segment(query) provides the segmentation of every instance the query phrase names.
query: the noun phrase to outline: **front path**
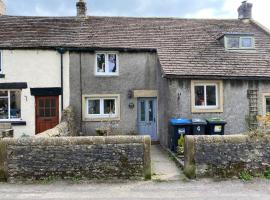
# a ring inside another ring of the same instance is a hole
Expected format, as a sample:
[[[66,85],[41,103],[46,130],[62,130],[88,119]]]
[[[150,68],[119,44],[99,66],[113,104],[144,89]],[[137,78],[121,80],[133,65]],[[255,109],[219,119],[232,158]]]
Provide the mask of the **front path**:
[[[167,152],[158,145],[152,145],[151,148],[151,155],[152,167],[152,171],[153,177],[151,178],[155,181],[161,181],[159,182],[168,181],[174,181],[181,180],[185,177],[184,176],[182,172],[176,165],[174,161],[169,156]]]

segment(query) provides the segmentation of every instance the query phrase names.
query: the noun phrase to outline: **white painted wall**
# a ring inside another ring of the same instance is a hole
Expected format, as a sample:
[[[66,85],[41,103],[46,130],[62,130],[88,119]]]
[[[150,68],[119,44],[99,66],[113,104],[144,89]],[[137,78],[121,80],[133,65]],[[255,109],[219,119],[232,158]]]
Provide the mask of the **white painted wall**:
[[[27,82],[28,88],[22,90],[21,103],[21,112],[22,120],[27,122],[27,126],[14,126],[15,133],[15,137],[20,137],[23,133],[32,137],[35,133],[35,97],[30,95],[30,88],[42,87],[61,87],[61,74],[60,59],[60,55],[57,51],[47,50],[2,50],[3,58],[3,75],[4,73],[6,78],[0,79],[0,83],[19,82]],[[64,54],[64,108],[69,105],[69,54],[68,52]],[[60,104],[59,109],[60,114],[61,112],[61,97],[59,97]]]

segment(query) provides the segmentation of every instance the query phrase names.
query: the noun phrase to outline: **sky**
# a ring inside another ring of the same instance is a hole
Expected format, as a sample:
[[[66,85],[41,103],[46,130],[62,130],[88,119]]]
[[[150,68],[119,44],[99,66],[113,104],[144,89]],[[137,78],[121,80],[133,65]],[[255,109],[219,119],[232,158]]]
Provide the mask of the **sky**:
[[[237,9],[243,0],[86,0],[88,8],[88,15],[101,16],[128,16],[151,17],[169,17],[192,18],[234,18],[238,18]],[[20,15],[43,16],[76,16],[76,9],[75,5],[77,0],[5,0],[8,15]],[[249,0],[248,2],[253,3],[253,18],[270,29],[270,0]]]

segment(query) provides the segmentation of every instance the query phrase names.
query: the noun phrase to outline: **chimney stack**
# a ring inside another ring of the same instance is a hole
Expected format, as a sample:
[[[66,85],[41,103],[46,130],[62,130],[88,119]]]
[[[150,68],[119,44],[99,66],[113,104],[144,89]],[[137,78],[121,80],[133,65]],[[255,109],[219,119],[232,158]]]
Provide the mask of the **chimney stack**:
[[[4,0],[0,0],[0,16],[5,14],[6,9],[5,4],[3,1]]]
[[[252,19],[252,9],[253,5],[252,4],[247,2],[248,1],[243,1],[241,6],[238,9],[238,17],[240,20],[251,19]]]
[[[87,13],[87,9],[86,2],[84,0],[80,0],[76,3],[77,11],[77,17],[86,17]]]

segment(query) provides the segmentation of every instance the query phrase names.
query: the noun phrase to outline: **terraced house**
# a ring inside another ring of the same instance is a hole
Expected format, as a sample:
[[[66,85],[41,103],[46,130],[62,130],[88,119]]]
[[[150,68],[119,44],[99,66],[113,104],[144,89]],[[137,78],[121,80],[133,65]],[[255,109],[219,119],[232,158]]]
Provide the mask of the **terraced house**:
[[[78,128],[81,135],[95,135],[97,129],[108,124],[113,124],[115,131],[122,134],[150,134],[153,141],[160,141],[163,145],[167,145],[168,133],[168,120],[173,117],[221,117],[227,121],[226,134],[232,134],[244,132],[255,123],[252,119],[258,114],[262,114],[270,111],[270,38],[268,30],[252,19],[252,4],[244,1],[238,10],[239,15],[238,19],[189,19],[165,18],[96,17],[86,15],[86,3],[81,0],[77,2],[77,17],[44,17],[0,16],[1,77],[0,82],[0,122],[12,122],[17,138],[23,134],[32,135],[53,127],[58,123],[61,110],[69,105],[75,107]]]

